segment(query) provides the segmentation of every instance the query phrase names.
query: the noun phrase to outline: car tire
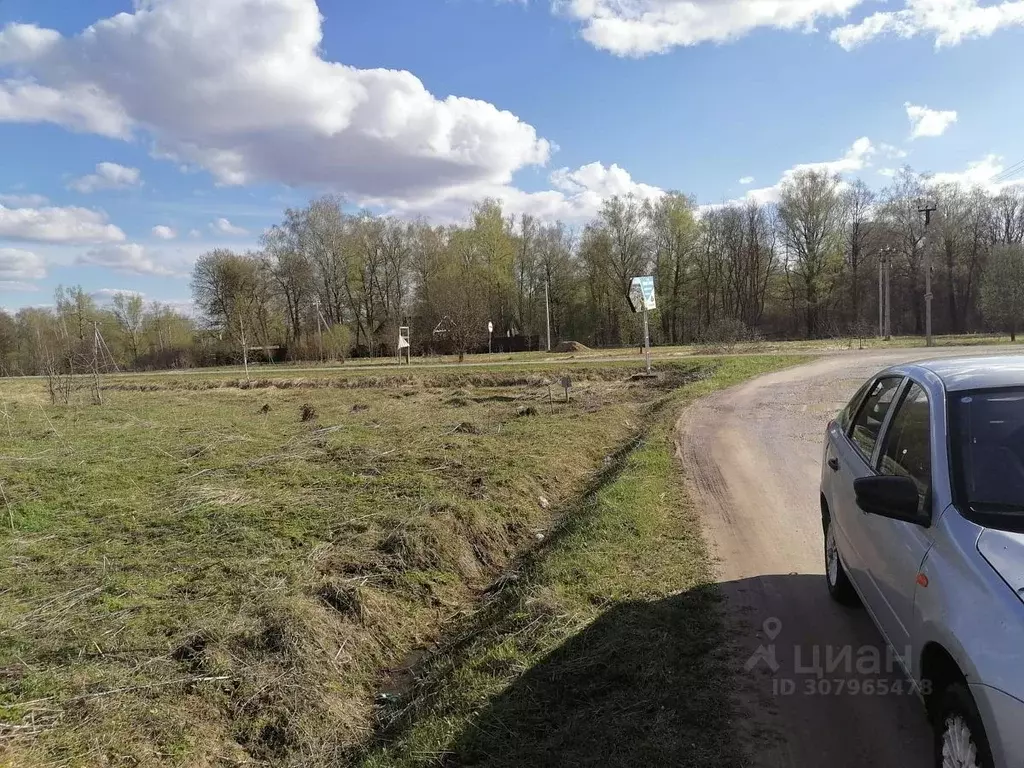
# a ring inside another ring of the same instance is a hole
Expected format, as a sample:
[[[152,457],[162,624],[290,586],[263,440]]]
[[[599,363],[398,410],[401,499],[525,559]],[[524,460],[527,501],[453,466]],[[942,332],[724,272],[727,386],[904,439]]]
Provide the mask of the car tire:
[[[859,601],[858,596],[843,567],[838,551],[830,518],[826,515],[824,519],[824,540],[825,576],[829,594],[838,603],[849,606],[857,605]]]
[[[978,709],[966,685],[956,681],[940,692],[938,706],[934,711],[933,724],[936,768],[994,768],[994,762]]]

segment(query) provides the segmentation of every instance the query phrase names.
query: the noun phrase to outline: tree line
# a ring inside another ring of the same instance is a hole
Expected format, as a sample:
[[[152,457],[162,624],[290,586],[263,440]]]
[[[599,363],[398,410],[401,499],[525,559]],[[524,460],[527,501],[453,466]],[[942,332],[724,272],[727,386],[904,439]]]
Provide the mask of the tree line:
[[[1024,300],[1024,189],[1010,186],[995,194],[957,184],[939,184],[904,167],[882,191],[816,169],[799,172],[780,185],[777,202],[742,201],[701,208],[687,195],[672,192],[650,201],[627,196],[605,200],[596,219],[579,229],[527,215],[507,215],[497,200],[480,201],[464,223],[444,226],[349,209],[340,198],[325,197],[286,211],[282,221],[265,233],[256,251],[214,250],[198,258],[191,283],[197,318],[125,293],[102,307],[79,288],[59,290],[53,307],[0,314],[0,371],[7,374],[42,373],[55,367],[102,363],[126,369],[181,367],[266,360],[310,360],[394,354],[400,326],[410,326],[413,353],[464,352],[486,348],[489,322],[497,338],[516,338],[520,346],[545,348],[548,315],[553,341],[573,340],[596,346],[637,344],[642,332],[625,299],[632,277],[654,274],[659,305],[651,324],[654,344],[679,344],[762,338],[814,338],[873,334],[878,330],[880,260],[890,260],[892,329],[895,334],[925,333],[925,268],[931,263],[935,334],[1002,330],[1015,335]],[[919,210],[924,200],[937,209],[928,227]]]

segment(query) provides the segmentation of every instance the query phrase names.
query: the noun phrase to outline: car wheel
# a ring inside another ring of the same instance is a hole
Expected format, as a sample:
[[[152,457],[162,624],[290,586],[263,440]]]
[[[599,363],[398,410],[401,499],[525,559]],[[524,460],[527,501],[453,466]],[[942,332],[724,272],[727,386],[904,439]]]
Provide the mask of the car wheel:
[[[953,683],[942,692],[939,706],[935,713],[934,724],[936,768],[994,768],[994,763],[977,707],[967,687],[961,683]]]
[[[845,605],[855,605],[859,602],[858,597],[844,569],[839,555],[832,523],[826,515],[825,519],[824,542],[825,568],[826,581],[829,593],[835,601]]]

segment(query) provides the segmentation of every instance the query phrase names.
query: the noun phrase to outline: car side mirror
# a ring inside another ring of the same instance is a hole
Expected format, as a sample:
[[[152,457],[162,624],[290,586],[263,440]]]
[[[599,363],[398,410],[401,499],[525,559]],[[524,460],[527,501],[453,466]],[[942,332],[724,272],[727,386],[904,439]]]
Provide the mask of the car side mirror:
[[[866,513],[917,524],[926,527],[930,526],[931,518],[926,506],[925,511],[921,511],[920,499],[917,484],[910,477],[886,475],[876,475],[856,479],[853,484],[858,506]]]

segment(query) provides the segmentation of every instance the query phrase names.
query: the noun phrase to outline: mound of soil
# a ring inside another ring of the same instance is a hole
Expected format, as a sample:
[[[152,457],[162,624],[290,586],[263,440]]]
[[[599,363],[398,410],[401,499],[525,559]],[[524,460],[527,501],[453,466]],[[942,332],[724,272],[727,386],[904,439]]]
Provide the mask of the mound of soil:
[[[564,353],[585,352],[590,351],[590,348],[583,344],[575,341],[564,341],[553,347],[551,351],[554,353]]]

